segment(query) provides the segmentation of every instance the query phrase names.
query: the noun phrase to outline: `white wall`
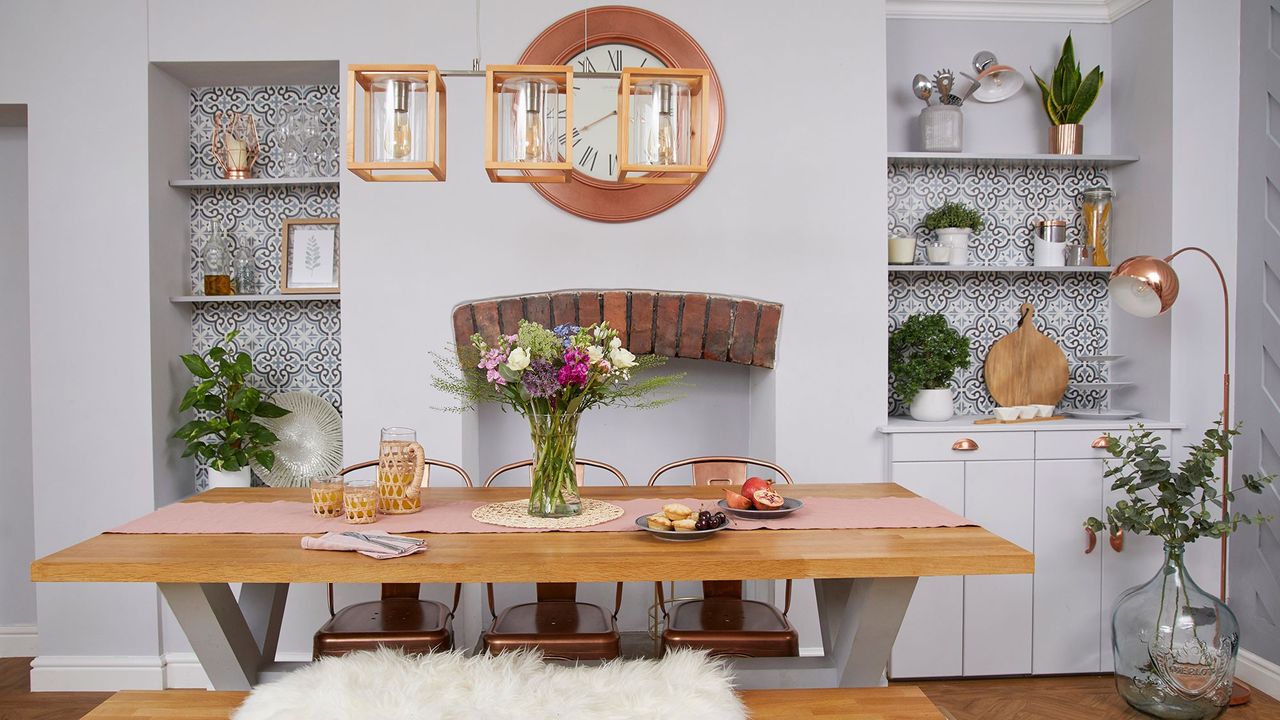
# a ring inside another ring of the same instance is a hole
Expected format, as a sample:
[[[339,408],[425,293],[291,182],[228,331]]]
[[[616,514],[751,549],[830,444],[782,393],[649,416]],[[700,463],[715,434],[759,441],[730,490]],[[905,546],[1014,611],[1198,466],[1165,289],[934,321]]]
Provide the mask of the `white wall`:
[[[976,77],[971,58],[980,50],[992,50],[1001,64],[1014,66],[1025,78],[1026,84],[1018,94],[1000,103],[986,104],[971,100],[964,104],[965,152],[1008,153],[1047,152],[1048,121],[1041,103],[1041,95],[1031,72],[1032,68],[1046,79],[1052,74],[1068,31],[1072,34],[1076,58],[1085,74],[1095,65],[1103,66],[1104,83],[1095,104],[1084,119],[1086,153],[1106,154],[1112,150],[1111,98],[1113,63],[1110,25],[1048,22],[1021,22],[891,19],[887,23],[888,148],[892,151],[920,151],[917,118],[924,105],[912,92],[912,79],[918,72],[932,78],[937,70],[949,67],[957,79],[955,94],[959,94],[969,86],[960,71]],[[868,73],[860,68],[852,84],[860,98],[871,93],[874,88],[862,86]]]
[[[28,566],[34,555],[33,499],[31,441],[30,334],[28,286],[27,132],[25,127],[0,127],[0,258],[0,339],[0,395],[4,400],[0,405],[0,518],[0,629],[36,625],[35,588],[29,580]],[[0,656],[10,652],[4,646],[4,638],[0,636]]]

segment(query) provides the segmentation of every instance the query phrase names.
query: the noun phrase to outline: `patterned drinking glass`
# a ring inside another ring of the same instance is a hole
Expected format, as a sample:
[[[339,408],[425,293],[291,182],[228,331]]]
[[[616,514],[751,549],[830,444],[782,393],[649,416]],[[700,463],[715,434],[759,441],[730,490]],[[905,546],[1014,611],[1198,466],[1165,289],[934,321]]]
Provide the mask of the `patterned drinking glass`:
[[[380,498],[379,509],[386,514],[407,514],[421,511],[420,491],[425,469],[425,454],[423,448],[416,440],[416,431],[410,428],[396,427],[382,428],[379,450],[378,479],[377,484]]]
[[[325,518],[336,518],[344,515],[344,482],[341,476],[334,475],[332,476],[318,476],[310,478],[309,482],[314,515]]]
[[[378,488],[374,480],[366,478],[345,478],[343,492],[343,501],[346,522],[352,524],[366,524],[375,522],[378,514]]]

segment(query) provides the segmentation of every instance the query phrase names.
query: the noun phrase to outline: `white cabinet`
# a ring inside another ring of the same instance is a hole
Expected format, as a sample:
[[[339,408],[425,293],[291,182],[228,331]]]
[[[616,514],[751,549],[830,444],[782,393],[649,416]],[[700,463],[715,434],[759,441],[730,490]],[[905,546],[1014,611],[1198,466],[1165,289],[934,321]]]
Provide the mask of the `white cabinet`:
[[[891,658],[891,675],[895,677],[932,677],[961,675],[963,669],[964,577],[927,577],[919,580],[900,629]],[[965,489],[964,462],[893,462],[892,481],[957,513],[964,514]]]
[[[964,577],[963,674],[967,676],[1027,674],[1032,671],[1032,655],[1033,579],[1031,575],[987,575]],[[974,522],[1025,549],[1033,550],[1035,493],[1035,467],[1032,461],[965,462],[965,515]]]

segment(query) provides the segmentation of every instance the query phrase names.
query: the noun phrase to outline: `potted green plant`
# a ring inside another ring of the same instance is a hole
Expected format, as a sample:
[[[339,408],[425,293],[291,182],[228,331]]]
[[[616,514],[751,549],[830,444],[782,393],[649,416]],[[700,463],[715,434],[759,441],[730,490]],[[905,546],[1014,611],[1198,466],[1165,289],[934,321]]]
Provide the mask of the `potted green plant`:
[[[941,314],[911,315],[899,328],[889,334],[889,368],[894,380],[894,388],[903,401],[909,403],[911,417],[919,421],[941,422],[954,416],[954,404],[950,383],[957,370],[970,368],[971,363],[969,339],[950,326]]]
[[[970,206],[958,202],[950,201],[926,214],[922,222],[926,229],[935,233],[938,241],[949,248],[948,263],[952,265],[968,265],[970,234],[981,231],[984,225],[980,214]]]
[[[286,415],[288,411],[264,399],[259,391],[248,384],[247,379],[253,372],[252,358],[246,353],[229,350],[223,343],[229,344],[238,336],[238,331],[232,331],[202,355],[193,353],[179,356],[197,382],[185,392],[178,411],[196,410],[197,417],[179,428],[172,436],[186,442],[183,458],[194,456],[208,465],[209,487],[248,487],[251,482],[249,463],[252,459],[266,469],[272,468],[276,459],[272,449],[279,438],[269,429],[256,421],[254,417],[277,418]]]
[[[1220,418],[1198,444],[1187,446],[1188,456],[1174,469],[1158,436],[1138,424],[1125,438],[1108,437],[1107,450],[1116,461],[1110,463],[1103,477],[1112,479],[1111,489],[1126,496],[1105,509],[1105,520],[1092,516],[1084,522],[1089,533],[1108,531],[1123,542],[1124,533],[1156,536],[1164,541],[1165,560],[1151,581],[1123,592],[1114,606],[1112,625],[1115,678],[1118,692],[1133,707],[1154,717],[1196,720],[1217,717],[1229,703],[1239,639],[1239,627],[1231,610],[1217,597],[1200,589],[1182,563],[1186,546],[1202,537],[1223,538],[1244,524],[1268,522],[1270,518],[1223,511],[1241,489],[1258,494],[1273,481],[1273,476],[1242,475],[1239,487],[1219,492],[1220,479],[1214,475],[1217,462],[1228,455],[1239,427],[1224,429]]]
[[[1083,150],[1083,118],[1095,101],[1103,82],[1103,73],[1100,66],[1096,66],[1086,75],[1082,76],[1080,65],[1075,60],[1072,36],[1070,32],[1064,43],[1059,61],[1048,83],[1032,70],[1042,94],[1042,103],[1051,125],[1049,133],[1049,152],[1053,154],[1081,154]]]

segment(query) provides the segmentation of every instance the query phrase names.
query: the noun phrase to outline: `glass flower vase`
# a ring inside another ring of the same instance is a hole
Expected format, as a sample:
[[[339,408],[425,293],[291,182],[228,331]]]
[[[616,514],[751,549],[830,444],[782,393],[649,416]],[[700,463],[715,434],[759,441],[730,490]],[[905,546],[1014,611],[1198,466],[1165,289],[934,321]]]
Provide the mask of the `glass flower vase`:
[[[529,514],[538,517],[565,517],[578,515],[582,510],[577,481],[577,470],[575,453],[579,418],[577,414],[528,415],[533,446],[533,464],[531,470],[531,490],[529,502]]]
[[[1225,710],[1230,700],[1240,631],[1234,613],[1219,599],[1201,589],[1188,574],[1183,561],[1184,547],[1166,545],[1163,565],[1149,582],[1126,591],[1118,598],[1111,621],[1117,690],[1131,707],[1158,718],[1189,720],[1215,718]]]

